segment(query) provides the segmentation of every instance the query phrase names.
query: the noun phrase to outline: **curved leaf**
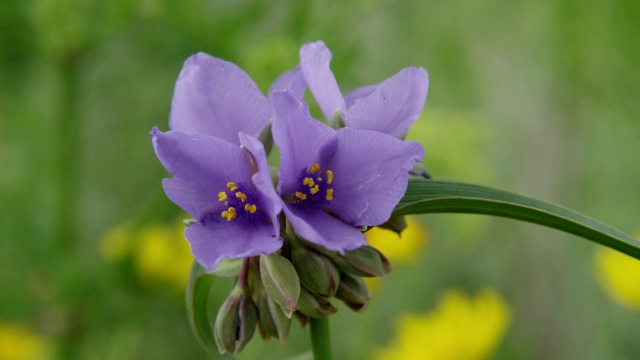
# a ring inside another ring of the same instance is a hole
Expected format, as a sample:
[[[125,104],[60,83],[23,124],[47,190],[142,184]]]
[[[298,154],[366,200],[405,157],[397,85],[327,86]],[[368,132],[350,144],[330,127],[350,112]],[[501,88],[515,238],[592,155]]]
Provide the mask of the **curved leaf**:
[[[189,322],[194,333],[203,347],[210,353],[214,359],[233,359],[226,354],[220,355],[215,341],[213,329],[213,318],[217,312],[217,308],[212,308],[210,301],[210,291],[217,277],[207,272],[199,263],[195,262],[192,267],[186,292],[186,304]]]
[[[572,210],[539,200],[507,191],[483,186],[453,182],[428,180],[415,180],[409,182],[409,186],[404,196],[394,210],[393,216],[413,214],[440,213],[462,213],[491,215],[521,220],[546,226],[570,233],[614,249],[640,260],[640,244],[629,236]]]

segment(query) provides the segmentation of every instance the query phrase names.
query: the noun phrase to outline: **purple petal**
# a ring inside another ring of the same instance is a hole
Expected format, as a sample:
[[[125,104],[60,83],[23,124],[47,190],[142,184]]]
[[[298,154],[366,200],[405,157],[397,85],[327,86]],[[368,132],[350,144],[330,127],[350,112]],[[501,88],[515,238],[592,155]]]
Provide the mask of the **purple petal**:
[[[196,223],[190,223],[184,233],[191,246],[191,251],[199,263],[208,270],[214,269],[223,258],[241,258],[273,253],[282,247],[282,239],[274,231],[274,227],[267,223],[245,226],[241,223],[209,221],[203,225]]]
[[[171,129],[192,133],[204,134],[218,137],[238,145],[238,133],[242,131],[253,136],[258,134],[270,120],[272,113],[267,100],[256,85],[244,71],[235,65],[204,53],[198,53],[186,60],[176,83],[172,101],[169,125]]]
[[[282,74],[274,81],[269,90],[269,100],[271,101],[272,94],[277,91],[287,90],[293,93],[300,98],[304,98],[304,93],[306,89],[306,83],[299,65],[295,70],[286,71]]]
[[[401,137],[405,135],[412,124],[416,121],[422,110],[426,100],[428,88],[428,73],[422,68],[411,67],[402,70],[392,77],[386,80],[368,96],[357,101],[350,107],[345,117],[345,123],[349,128],[378,131],[397,137]]]
[[[347,110],[355,103],[355,101],[368,96],[376,90],[381,84],[374,84],[376,85],[371,85],[359,88],[355,90],[350,93],[345,97],[345,101]]]
[[[301,237],[308,241],[321,246],[329,250],[343,252],[346,250],[353,250],[359,247],[367,244],[364,235],[357,229],[340,220],[333,217],[321,210],[313,211],[308,211],[303,208],[285,204],[284,209],[287,218]]]
[[[343,128],[338,131],[338,149],[332,160],[326,164],[326,168],[333,171],[333,199],[329,205],[330,209],[336,213],[345,222],[355,226],[369,226],[378,225],[388,220],[394,208],[406,191],[409,173],[416,161],[421,161],[424,153],[422,146],[416,142],[403,141],[379,132],[358,130]]]
[[[202,220],[204,216],[222,211],[224,206],[217,199],[218,192],[226,189],[227,182],[232,181],[249,180],[251,176],[251,166],[245,153],[237,146],[215,137],[194,135],[176,131],[170,131],[163,133],[155,127],[151,133],[153,145],[157,156],[163,165],[174,177],[163,180],[163,187],[169,199],[175,203],[196,219]]]
[[[268,164],[264,146],[258,140],[240,132],[240,140],[242,144],[251,154],[255,162],[258,171],[251,176],[252,182],[262,196],[260,208],[264,210],[268,215],[275,229],[275,233],[279,234],[279,223],[277,216],[282,210],[282,203],[274,188],[271,176],[271,172]]]
[[[303,46],[300,51],[300,66],[307,84],[327,119],[330,119],[335,111],[345,112],[346,108],[344,100],[335,78],[330,68],[330,63],[332,56],[331,52],[321,40],[313,43],[308,43]]]
[[[281,194],[289,192],[297,186],[297,182],[300,172],[325,158],[331,157],[336,148],[337,136],[335,131],[322,123],[311,118],[305,102],[286,91],[273,93],[272,104],[276,113],[272,129],[274,142],[280,151],[281,159],[279,174],[279,183],[278,187]]]

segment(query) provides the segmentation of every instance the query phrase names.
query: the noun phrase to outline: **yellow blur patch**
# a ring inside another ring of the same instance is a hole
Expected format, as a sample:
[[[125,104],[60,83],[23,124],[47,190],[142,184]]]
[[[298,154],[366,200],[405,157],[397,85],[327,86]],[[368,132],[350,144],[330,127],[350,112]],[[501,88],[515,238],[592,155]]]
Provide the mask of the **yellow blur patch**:
[[[257,208],[257,206],[255,204],[251,205],[250,204],[246,204],[244,208],[245,210],[246,211],[252,213],[252,214],[256,212]]]
[[[138,280],[144,286],[154,286],[166,284],[178,294],[182,294],[187,284],[189,273],[194,259],[190,252],[189,245],[183,235],[185,227],[182,221],[176,219],[175,223],[168,225],[161,223],[155,223],[136,228],[126,223],[118,226],[105,234],[100,241],[102,257],[111,262],[121,261],[128,257],[133,259],[135,273]],[[0,359],[4,359],[1,355]]]
[[[113,262],[122,260],[131,250],[131,246],[132,246],[130,237],[133,230],[130,224],[126,223],[123,223],[110,230],[102,236],[99,243],[100,245],[100,251],[103,257],[107,260]]]
[[[302,200],[306,200],[307,197],[306,194],[300,192],[296,192],[295,195],[298,198]]]
[[[238,187],[237,186],[234,182],[228,182],[227,184],[227,188],[231,191],[235,191]]]
[[[320,167],[318,163],[317,163],[313,165],[312,166],[309,170],[310,173],[312,174],[318,171]]]
[[[310,193],[312,194],[316,194],[320,190],[318,185],[316,185],[310,189]]]
[[[595,264],[595,276],[598,282],[603,289],[613,300],[627,308],[634,310],[640,310],[640,269],[640,261],[629,256],[608,248],[602,247],[597,247],[594,258]],[[640,238],[640,235],[636,237]]]
[[[219,192],[218,195],[218,200],[222,202],[223,201],[227,200],[227,196],[226,192]]]
[[[52,354],[46,355],[48,345],[48,341],[38,333],[21,324],[9,323],[0,323],[0,359],[15,360],[31,360],[49,358]]]
[[[471,360],[487,359],[493,354],[503,339],[506,331],[511,321],[511,312],[509,307],[499,294],[490,289],[485,289],[474,297],[469,296],[460,290],[448,290],[441,298],[436,308],[428,314],[406,314],[397,321],[395,337],[388,347],[377,351],[374,358],[378,360],[396,360],[413,359],[432,360],[448,359]],[[428,340],[428,347],[424,344]]]
[[[331,170],[327,170],[326,172],[327,178],[327,182],[328,184],[332,184],[333,178],[333,172]]]
[[[401,263],[410,263],[414,262],[424,246],[428,243],[429,235],[426,229],[414,216],[405,217],[408,226],[399,236],[394,232],[390,230],[375,227],[365,233],[366,241],[373,247],[379,250],[389,259],[392,264]]]

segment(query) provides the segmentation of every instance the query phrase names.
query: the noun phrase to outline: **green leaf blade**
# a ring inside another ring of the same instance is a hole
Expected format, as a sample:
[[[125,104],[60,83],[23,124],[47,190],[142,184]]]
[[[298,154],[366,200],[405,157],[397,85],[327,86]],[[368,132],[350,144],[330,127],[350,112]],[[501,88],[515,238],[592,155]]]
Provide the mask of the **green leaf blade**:
[[[540,200],[503,190],[477,185],[453,182],[428,180],[410,181],[404,197],[396,207],[392,216],[433,213],[461,213],[490,215],[509,218],[525,221],[549,227],[573,234],[619,251],[640,260],[640,247],[635,239],[621,232],[572,210]]]
[[[225,354],[220,355],[215,341],[212,317],[216,315],[217,309],[211,309],[210,294],[212,287],[216,283],[217,277],[206,271],[201,265],[194,261],[189,278],[188,285],[186,291],[186,304],[189,322],[192,329],[198,340],[201,344],[214,359],[231,359],[233,358]]]

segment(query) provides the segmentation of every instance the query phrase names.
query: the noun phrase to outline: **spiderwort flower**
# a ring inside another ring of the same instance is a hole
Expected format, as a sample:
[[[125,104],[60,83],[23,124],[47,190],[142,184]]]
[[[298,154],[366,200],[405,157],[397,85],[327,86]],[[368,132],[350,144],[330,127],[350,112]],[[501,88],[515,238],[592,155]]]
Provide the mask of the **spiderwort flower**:
[[[304,44],[300,51],[300,64],[297,69],[285,73],[273,83],[272,91],[281,90],[290,90],[299,95],[305,90],[300,84],[302,78],[312,93],[327,119],[332,119],[339,115],[346,126],[355,129],[379,131],[400,138],[404,137],[412,124],[416,121],[424,106],[428,90],[428,74],[424,68],[409,67],[402,70],[392,77],[379,84],[362,87],[355,90],[344,97],[330,68],[331,52],[322,41]]]
[[[162,165],[175,177],[162,180],[166,196],[198,221],[189,223],[184,235],[191,245],[191,250],[198,262],[208,270],[214,269],[222,258],[240,258],[272,253],[278,250],[282,245],[277,217],[281,209],[281,202],[273,187],[263,145],[252,137],[244,133],[239,133],[239,146],[212,136],[190,134],[174,130],[163,133],[155,127],[151,132],[154,149]]]
[[[304,101],[287,91],[273,93],[271,97],[276,114],[273,125],[273,138],[281,153],[278,190],[284,202],[283,209],[288,219],[301,237],[327,249],[341,252],[354,249],[366,244],[365,238],[359,229],[364,226],[378,225],[388,220],[393,209],[406,190],[409,172],[415,161],[421,161],[424,151],[419,143],[399,140],[383,133],[345,128],[336,131],[312,118]]]
[[[176,82],[172,101],[169,125],[171,129],[196,134],[203,134],[215,136],[240,146],[238,133],[242,132],[255,137],[262,131],[269,122],[272,116],[272,110],[267,100],[255,83],[244,71],[234,64],[214,57],[204,53],[197,53],[186,60]]]

